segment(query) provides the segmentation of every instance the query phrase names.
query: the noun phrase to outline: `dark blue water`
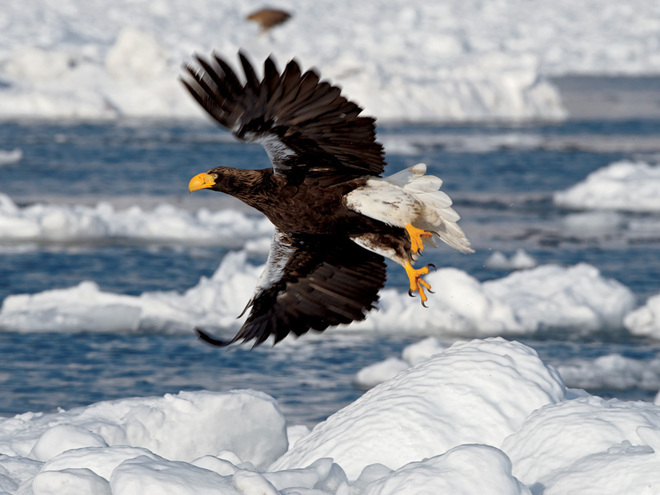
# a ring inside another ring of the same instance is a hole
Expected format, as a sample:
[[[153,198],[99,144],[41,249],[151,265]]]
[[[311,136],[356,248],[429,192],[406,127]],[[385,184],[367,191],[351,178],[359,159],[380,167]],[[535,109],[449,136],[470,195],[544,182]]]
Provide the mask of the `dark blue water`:
[[[638,138],[660,137],[660,121],[588,122],[518,126],[383,126],[379,135],[386,143],[401,139],[412,146],[403,154],[388,154],[390,173],[424,160],[445,182],[443,189],[452,196],[477,253],[467,256],[444,250],[436,265],[454,266],[483,281],[504,276],[509,272],[485,269],[484,264],[494,249],[510,254],[522,247],[540,263],[589,263],[630,288],[641,302],[660,291],[659,236],[633,240],[623,233],[601,238],[586,238],[565,233],[561,222],[568,213],[552,205],[552,192],[572,186],[593,171],[620,159],[638,158],[655,164],[660,147],[634,145]],[[294,346],[223,351],[201,345],[193,336],[61,334],[25,335],[9,332],[0,335],[0,385],[0,414],[47,410],[132,395],[155,395],[187,389],[255,388],[277,396],[289,418],[312,424],[363,393],[352,385],[353,374],[364,366],[398,353],[410,340],[381,337],[302,339]],[[205,190],[190,200],[186,187],[191,176],[220,164],[255,169],[269,165],[261,147],[237,142],[211,125],[184,122],[82,123],[62,124],[27,122],[0,124],[0,150],[22,149],[24,156],[19,163],[0,167],[0,191],[22,206],[41,201],[92,205],[101,200],[121,205],[170,202],[188,207],[221,205],[219,195]],[[11,294],[38,292],[93,279],[106,291],[136,295],[153,290],[185,290],[213,272],[226,252],[223,248],[139,243],[115,238],[92,244],[5,245],[0,238],[0,300]],[[623,331],[578,338],[539,336],[526,340],[554,365],[574,357],[589,359],[614,351],[643,360],[657,357],[657,343],[632,338]],[[655,390],[599,391],[625,398],[651,398]],[[389,284],[404,288],[406,280],[402,270],[390,270]]]

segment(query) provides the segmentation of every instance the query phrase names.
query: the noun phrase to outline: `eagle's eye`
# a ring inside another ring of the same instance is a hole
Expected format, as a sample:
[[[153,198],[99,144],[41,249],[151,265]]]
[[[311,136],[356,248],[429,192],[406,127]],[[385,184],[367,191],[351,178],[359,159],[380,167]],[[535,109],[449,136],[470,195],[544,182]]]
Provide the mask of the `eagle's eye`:
[[[219,174],[215,173],[213,175],[212,173],[212,177],[214,180],[218,179],[218,175]]]

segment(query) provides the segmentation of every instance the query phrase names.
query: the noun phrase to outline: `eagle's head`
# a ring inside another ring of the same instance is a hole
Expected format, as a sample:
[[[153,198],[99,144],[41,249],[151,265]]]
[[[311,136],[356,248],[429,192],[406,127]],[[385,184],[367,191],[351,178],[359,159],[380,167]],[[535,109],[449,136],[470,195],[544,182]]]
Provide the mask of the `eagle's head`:
[[[188,188],[190,193],[202,189],[214,189],[217,185],[217,181],[220,176],[218,169],[212,169],[207,172],[198,174],[191,179],[189,183]]]

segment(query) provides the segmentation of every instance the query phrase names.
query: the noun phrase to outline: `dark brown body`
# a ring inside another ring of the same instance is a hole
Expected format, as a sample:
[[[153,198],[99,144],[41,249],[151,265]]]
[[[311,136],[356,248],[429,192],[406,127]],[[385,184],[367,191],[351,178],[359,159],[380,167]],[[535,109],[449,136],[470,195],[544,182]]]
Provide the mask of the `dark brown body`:
[[[217,167],[207,173],[219,175],[216,184],[211,189],[231,195],[266,215],[277,229],[295,235],[339,235],[354,238],[366,235],[373,246],[383,245],[395,250],[400,258],[407,259],[410,248],[410,241],[404,229],[394,227],[351,210],[345,205],[345,195],[365,184],[368,177],[362,177],[330,184],[325,184],[308,177],[300,185],[293,185],[284,178],[274,173],[273,169],[251,170],[244,170],[227,167]]]

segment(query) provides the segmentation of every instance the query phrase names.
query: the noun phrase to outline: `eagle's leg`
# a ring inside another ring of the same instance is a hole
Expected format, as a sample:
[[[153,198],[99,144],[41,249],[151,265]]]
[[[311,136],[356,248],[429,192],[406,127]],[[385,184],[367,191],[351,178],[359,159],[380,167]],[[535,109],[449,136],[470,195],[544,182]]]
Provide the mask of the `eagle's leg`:
[[[411,251],[416,254],[424,250],[422,238],[432,238],[433,233],[415,227],[411,224],[407,224],[405,227],[407,231],[410,238],[411,246]]]
[[[406,261],[404,265],[405,270],[410,282],[410,286],[409,295],[412,296],[414,292],[418,292],[422,301],[422,306],[428,299],[423,289],[425,289],[431,292],[431,286],[420,277],[429,273],[429,267],[435,268],[435,266],[430,264],[418,269],[413,268],[410,262]]]

